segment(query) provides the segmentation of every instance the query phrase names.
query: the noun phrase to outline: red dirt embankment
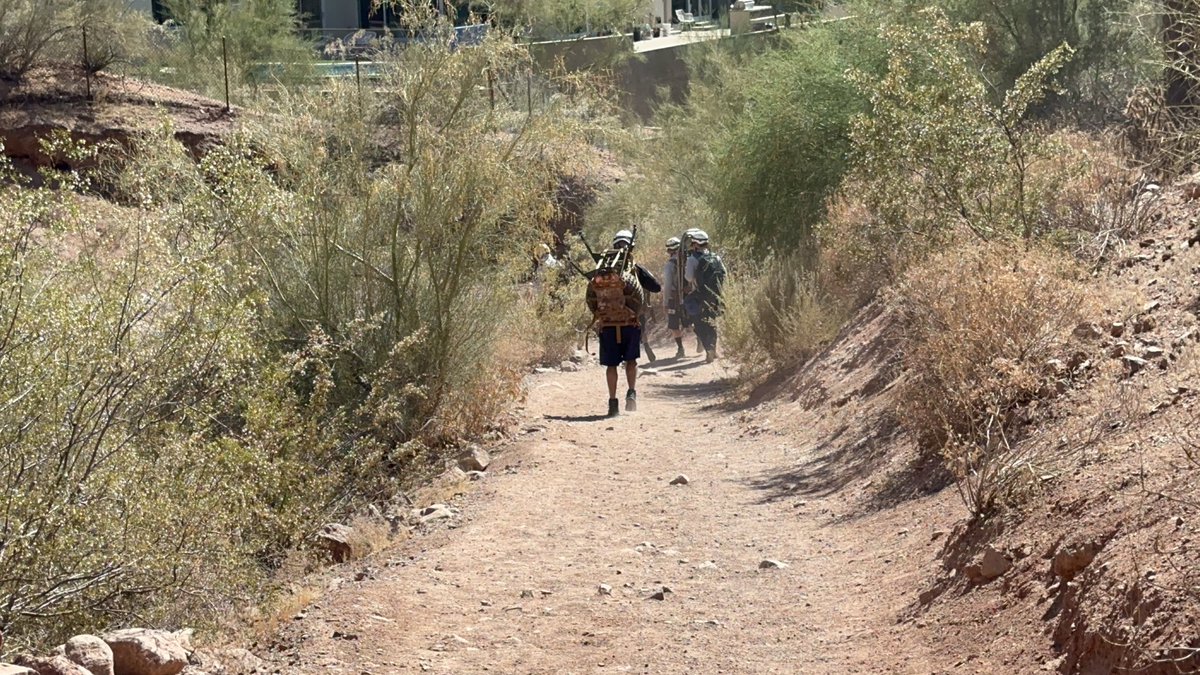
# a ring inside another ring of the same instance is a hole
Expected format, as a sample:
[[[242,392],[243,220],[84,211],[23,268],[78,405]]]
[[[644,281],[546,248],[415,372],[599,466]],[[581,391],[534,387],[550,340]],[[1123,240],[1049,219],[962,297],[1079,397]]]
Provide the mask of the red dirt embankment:
[[[124,146],[135,134],[147,132],[169,121],[175,138],[197,155],[232,131],[238,110],[226,111],[224,103],[187,92],[139,80],[101,73],[93,77],[94,101],[87,100],[84,76],[58,71],[40,70],[32,73],[21,83],[0,81],[0,141],[4,146],[4,153],[26,169],[71,163],[64,158],[47,156],[40,142],[55,132],[64,132],[74,140],[94,144],[114,142]]]

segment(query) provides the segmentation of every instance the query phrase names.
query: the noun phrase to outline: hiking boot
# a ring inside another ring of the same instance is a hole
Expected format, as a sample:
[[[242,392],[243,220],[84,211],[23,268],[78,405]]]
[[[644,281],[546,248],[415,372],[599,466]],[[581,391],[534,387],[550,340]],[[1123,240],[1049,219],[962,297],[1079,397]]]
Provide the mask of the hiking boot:
[[[681,344],[677,349],[674,358],[681,359],[686,357],[686,352],[683,346]]]
[[[608,413],[607,417],[614,417],[619,415],[619,399],[613,398],[609,400]]]
[[[626,396],[625,409],[628,412],[634,412],[637,408],[637,399],[635,390],[629,389]]]
[[[706,351],[705,363],[710,364],[716,359],[716,355],[714,351]]]

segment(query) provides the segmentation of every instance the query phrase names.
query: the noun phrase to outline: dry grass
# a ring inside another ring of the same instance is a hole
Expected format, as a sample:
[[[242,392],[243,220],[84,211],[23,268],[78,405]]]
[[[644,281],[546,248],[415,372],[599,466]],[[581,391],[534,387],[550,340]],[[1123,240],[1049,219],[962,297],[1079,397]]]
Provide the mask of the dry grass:
[[[252,609],[249,626],[246,633],[257,641],[265,640],[277,634],[281,628],[294,620],[297,615],[322,596],[322,589],[309,584],[296,584],[282,592],[270,601]]]
[[[907,374],[898,397],[900,417],[927,450],[940,451],[956,478],[965,503],[974,515],[986,514],[1009,500],[1029,478],[1041,477],[1048,470],[1033,445],[1021,446],[1018,442],[1027,420],[1029,402],[1056,395],[1075,371],[1072,362],[1048,363],[1067,349],[1072,329],[1094,313],[1093,292],[1079,280],[1076,268],[1060,254],[1040,249],[1021,251],[999,245],[956,247],[913,269],[897,289],[906,319],[901,341],[903,364]]]
[[[1119,140],[1111,135],[1100,135],[1071,131],[1061,131],[1052,136],[1048,144],[1054,149],[1044,161],[1031,165],[1028,179],[1034,199],[1040,204],[1039,222],[1036,228],[1038,235],[1060,243],[1082,260],[1098,263],[1107,258],[1119,243],[1142,236],[1160,214],[1160,203],[1157,192],[1145,190],[1147,180],[1142,170],[1132,165],[1119,149]]]

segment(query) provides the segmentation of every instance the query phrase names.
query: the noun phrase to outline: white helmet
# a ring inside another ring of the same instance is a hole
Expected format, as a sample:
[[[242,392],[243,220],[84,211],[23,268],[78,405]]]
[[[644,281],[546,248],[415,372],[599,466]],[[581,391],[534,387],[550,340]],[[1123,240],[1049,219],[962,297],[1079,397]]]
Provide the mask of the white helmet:
[[[620,242],[624,242],[628,245],[632,245],[633,241],[633,235],[631,231],[627,230],[620,230],[613,236],[612,245],[615,246]]]
[[[680,246],[681,242],[680,238],[676,237],[672,237],[667,240],[666,245],[666,250],[672,250],[676,249]]]
[[[699,229],[695,229],[690,231],[690,236],[692,240],[698,243],[704,244],[708,243],[709,239],[708,234],[704,231]]]

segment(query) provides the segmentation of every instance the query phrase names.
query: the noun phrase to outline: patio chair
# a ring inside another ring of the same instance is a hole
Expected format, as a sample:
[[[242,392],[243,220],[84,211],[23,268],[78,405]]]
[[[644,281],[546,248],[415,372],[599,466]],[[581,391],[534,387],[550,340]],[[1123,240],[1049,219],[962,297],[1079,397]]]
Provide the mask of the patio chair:
[[[695,25],[696,21],[693,14],[680,9],[676,9],[675,12],[676,17],[681,26],[681,30],[691,30]]]

